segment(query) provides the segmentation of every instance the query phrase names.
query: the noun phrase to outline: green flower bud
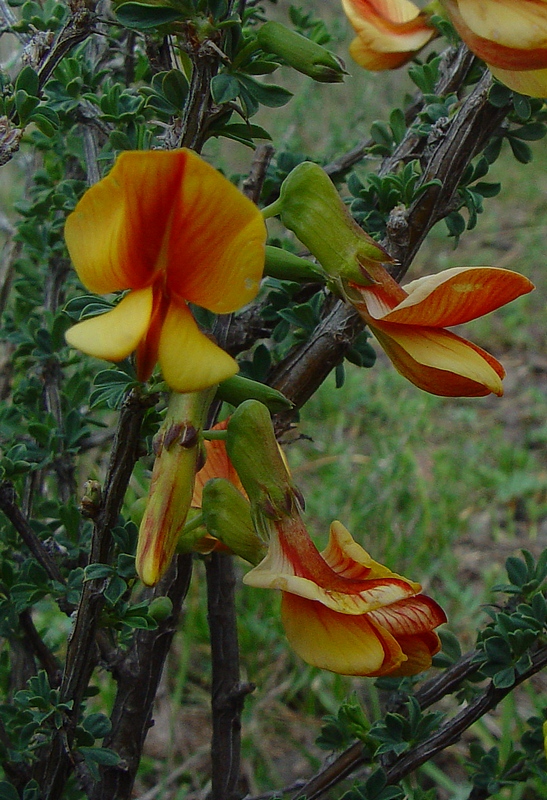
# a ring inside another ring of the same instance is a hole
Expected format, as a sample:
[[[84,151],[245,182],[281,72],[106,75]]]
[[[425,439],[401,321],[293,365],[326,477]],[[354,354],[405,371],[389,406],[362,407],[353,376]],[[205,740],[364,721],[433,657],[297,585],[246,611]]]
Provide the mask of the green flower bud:
[[[329,83],[342,82],[347,72],[342,60],[322,46],[274,21],[269,21],[260,28],[257,35],[257,40],[261,48],[265,51],[279,56],[293,68],[319,82],[325,82]]]
[[[168,618],[173,613],[173,604],[170,598],[166,596],[159,596],[152,600],[148,609],[148,613],[155,621],[160,622]]]
[[[253,399],[260,401],[273,413],[291,409],[293,405],[281,392],[267,385],[236,375],[222,382],[218,387],[216,397],[235,406],[239,406],[244,400]]]
[[[218,539],[233,552],[254,565],[258,564],[265,556],[267,548],[265,544],[258,535],[253,523],[250,504],[229,480],[221,478],[214,478],[207,482],[203,490],[202,511],[206,527],[210,535]]]
[[[297,256],[281,248],[270,246],[266,246],[265,270],[264,271],[266,275],[280,280],[285,280],[299,282],[318,282],[325,283],[326,277],[321,268],[308,260]]]
[[[282,223],[297,236],[316,258],[326,272],[338,282],[348,281],[363,285],[375,283],[374,276],[378,263],[394,261],[390,255],[377,243],[354,221],[329,177],[319,165],[311,162],[303,162],[293,169],[282,184],[279,198],[271,208],[273,213],[279,213]]]
[[[226,448],[230,459],[236,469],[251,503],[254,522],[259,532],[267,534],[268,527],[263,519],[278,520],[288,516],[292,516],[301,497],[293,483],[276,440],[269,412],[264,405],[254,400],[248,400],[238,407],[230,419],[227,430]]]

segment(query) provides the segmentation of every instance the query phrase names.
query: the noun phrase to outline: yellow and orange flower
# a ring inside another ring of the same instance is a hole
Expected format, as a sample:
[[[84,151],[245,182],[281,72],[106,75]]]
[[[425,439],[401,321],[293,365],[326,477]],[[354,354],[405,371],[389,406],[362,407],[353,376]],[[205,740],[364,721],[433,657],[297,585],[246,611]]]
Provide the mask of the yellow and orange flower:
[[[349,49],[354,60],[364,68],[370,70],[381,70],[394,69],[406,63],[433,38],[438,34],[428,22],[428,15],[409,0],[342,0],[342,5],[350,23],[357,34]]]
[[[120,155],[110,173],[87,191],[65,223],[65,239],[74,265],[83,284],[93,292],[102,294],[131,289],[111,312],[82,321],[69,330],[66,337],[69,344],[92,356],[116,362],[135,352],[139,380],[148,380],[157,361],[168,384],[176,392],[200,391],[237,373],[237,363],[200,331],[187,304],[192,303],[219,314],[233,312],[253,299],[258,290],[264,264],[266,231],[260,212],[236,187],[192,151],[183,149],[174,151],[126,152]]]
[[[484,396],[492,392],[500,397],[503,393],[502,380],[505,375],[502,365],[486,351],[444,328],[467,322],[492,311],[533,289],[533,284],[524,276],[508,270],[491,267],[464,267],[445,270],[437,275],[427,276],[414,281],[402,288],[388,275],[381,285],[361,286],[352,285],[348,297],[372,331],[398,371],[418,387],[430,393],[443,396]]]
[[[372,559],[364,549],[356,543],[342,524],[336,521],[331,524],[329,545],[321,554],[311,540],[300,518],[296,516],[273,524],[268,556],[244,577],[244,583],[252,586],[282,590],[282,620],[288,640],[295,651],[310,665],[342,674],[368,676],[416,674],[430,667],[432,657],[440,648],[439,638],[433,629],[447,621],[444,612],[436,602],[421,593],[420,585],[394,573]]]
[[[510,88],[520,93],[538,97],[547,97],[547,0],[442,0],[458,33],[472,51],[485,62],[496,77]]]

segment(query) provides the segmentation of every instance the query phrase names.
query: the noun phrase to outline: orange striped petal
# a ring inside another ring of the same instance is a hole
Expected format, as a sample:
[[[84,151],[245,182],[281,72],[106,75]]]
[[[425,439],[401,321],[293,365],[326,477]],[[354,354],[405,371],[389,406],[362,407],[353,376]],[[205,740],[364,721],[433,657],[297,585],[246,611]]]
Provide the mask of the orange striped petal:
[[[111,311],[85,320],[75,325],[66,332],[65,337],[68,344],[91,356],[115,362],[122,360],[131,354],[145,335],[148,328],[152,311],[152,288],[129,292]]]
[[[173,151],[124,152],[120,155],[109,174],[86,192],[66,221],[65,238],[73,264],[83,284],[93,292],[105,293],[127,288],[142,288],[152,282],[169,224],[183,225],[182,219],[172,220],[173,200],[180,191],[188,151]]]
[[[501,364],[488,353],[472,343],[446,330],[379,322],[375,321],[370,327],[397,370],[405,377],[420,388],[430,393],[442,396],[478,397],[493,393],[500,396],[504,393],[501,380],[506,374]]]
[[[393,604],[371,611],[368,616],[398,639],[402,636],[411,636],[428,632],[442,624],[446,623],[447,619],[443,610],[432,598],[421,594],[414,597],[404,599]]]
[[[191,151],[184,151],[186,155],[184,178],[180,192],[174,202],[173,221],[167,249],[168,269],[168,288],[175,295],[217,313],[231,312],[250,302],[258,291],[265,260],[266,227],[261,214],[257,207],[215,169]],[[180,263],[181,269],[175,268]]]
[[[373,560],[366,550],[355,541],[348,530],[338,521],[333,521],[330,528],[330,534],[328,546],[321,554],[322,558],[337,574],[350,579],[361,579],[394,578],[402,580],[409,584],[416,593],[421,591],[421,585],[394,573],[386,567]]]
[[[307,535],[305,529],[302,525],[297,533],[300,540],[298,548],[289,546],[283,538],[282,531],[278,536],[272,531],[267,557],[244,577],[244,583],[256,587],[282,590],[315,601],[335,611],[349,615],[359,615],[383,606],[388,605],[415,593],[412,584],[395,576],[375,579],[350,579],[339,575],[326,564]]]
[[[525,277],[512,271],[493,267],[465,267],[445,270],[439,274],[421,278],[412,282],[404,287],[407,297],[394,308],[381,315],[381,321],[430,327],[449,327],[467,322],[491,312],[533,289],[534,285]],[[370,290],[366,289],[361,290],[370,314],[377,319],[377,314],[371,312],[367,299]]]
[[[173,391],[181,393],[201,391],[234,375],[238,370],[237,362],[200,331],[189,309],[185,304],[179,305],[172,303],[169,308],[161,330],[158,348],[158,358],[164,379]]]
[[[202,502],[203,488],[208,481],[214,478],[223,478],[231,482],[242,495],[247,496],[238,475],[234,467],[227,454],[225,442],[222,440],[205,440],[204,444],[206,459],[204,466],[197,473],[194,486],[194,492],[191,507],[201,508]],[[214,425],[212,430],[219,431],[227,429],[228,419]]]
[[[337,673],[349,675],[367,676],[376,673],[387,666],[388,671],[399,667],[406,658],[394,637],[369,622],[366,615],[352,616],[338,613],[320,604],[296,595],[284,593],[282,599],[281,616],[287,639],[297,654],[311,665]]]

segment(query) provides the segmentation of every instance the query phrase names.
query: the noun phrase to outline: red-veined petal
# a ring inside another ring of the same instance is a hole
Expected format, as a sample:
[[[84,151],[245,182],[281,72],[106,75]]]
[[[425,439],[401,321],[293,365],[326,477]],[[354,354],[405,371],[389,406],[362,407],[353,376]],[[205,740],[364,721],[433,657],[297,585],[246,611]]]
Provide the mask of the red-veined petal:
[[[177,392],[199,392],[234,375],[238,370],[237,362],[200,331],[187,305],[177,305],[171,303],[162,327],[158,348],[158,357],[163,376],[170,388]]]
[[[353,616],[338,613],[320,604],[298,596],[284,593],[282,601],[281,612],[282,621],[288,641],[297,654],[311,665],[341,674],[366,676],[374,673],[388,665],[391,670],[401,665],[406,658],[396,640],[388,633],[371,624],[367,619],[367,615]]]
[[[329,542],[326,549],[320,553],[325,562],[338,574],[349,579],[362,579],[395,578],[407,582],[417,594],[421,589],[420,584],[411,581],[393,572],[371,558],[367,551],[356,542],[346,528],[338,521],[333,521],[330,528]]]
[[[65,337],[68,344],[91,356],[115,362],[123,360],[133,352],[147,332],[151,316],[153,295],[151,287],[130,292],[111,311],[85,320],[75,325],[66,332]]]
[[[440,606],[430,597],[420,594],[413,597],[404,599],[389,606],[385,606],[370,612],[369,617],[386,629],[392,635],[398,639],[402,636],[411,636],[424,633],[437,627],[447,621],[446,615]]]
[[[316,601],[336,611],[349,615],[359,615],[379,607],[390,604],[415,593],[412,585],[405,580],[397,577],[357,580],[340,576],[323,560],[301,522],[288,537],[287,530],[293,521],[288,519],[279,525],[278,534],[272,531],[267,557],[244,577],[244,583],[256,587],[282,590]],[[293,545],[293,539],[299,540]]]
[[[438,274],[417,279],[404,287],[407,297],[394,308],[383,315],[381,321],[428,327],[449,327],[467,322],[491,312],[533,289],[534,285],[525,277],[513,271],[492,267],[465,267],[448,269]],[[363,289],[362,293],[366,301],[368,289]]]
[[[498,361],[485,351],[464,339],[442,329],[431,329],[377,322],[368,321],[372,331],[396,368],[402,375],[423,390],[439,396],[470,397],[484,396],[490,393],[500,396],[504,393],[501,381],[505,374],[503,367]]]
[[[167,262],[168,288],[174,295],[218,313],[232,312],[251,301],[257,293],[264,268],[266,232],[265,224],[259,209],[219,172],[191,151],[184,151],[186,155],[184,178],[180,192],[174,200],[174,209],[167,250]]]
[[[174,200],[180,191],[187,156],[184,150],[172,151],[138,151],[121,153],[109,174],[85,193],[65,224],[65,238],[73,264],[83,284],[92,291],[102,293],[128,288],[143,288],[152,282],[163,245],[169,220],[171,220]],[[178,219],[171,224],[179,225],[183,222]]]

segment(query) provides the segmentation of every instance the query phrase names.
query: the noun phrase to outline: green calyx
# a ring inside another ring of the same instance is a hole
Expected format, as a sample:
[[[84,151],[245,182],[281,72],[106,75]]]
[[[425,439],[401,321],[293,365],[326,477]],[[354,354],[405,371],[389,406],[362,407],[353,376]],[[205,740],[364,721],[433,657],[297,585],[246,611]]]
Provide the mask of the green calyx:
[[[388,253],[365,232],[352,218],[329,177],[320,166],[312,162],[302,162],[288,175],[281,187],[280,197],[275,204],[275,211],[280,214],[281,221],[307,247],[328,274],[338,282],[344,283],[348,281],[362,285],[370,285],[373,281],[368,274],[367,267],[392,260]]]
[[[204,523],[209,534],[219,540],[233,552],[253,565],[258,564],[266,554],[266,545],[258,535],[254,526],[249,503],[232,483],[222,478],[214,478],[207,482],[203,490],[202,507]]]
[[[319,82],[326,82],[331,83],[342,82],[347,72],[343,63],[339,58],[322,46],[277,22],[269,21],[260,28],[257,35],[257,40],[261,48],[266,52],[279,56],[293,68]]]

